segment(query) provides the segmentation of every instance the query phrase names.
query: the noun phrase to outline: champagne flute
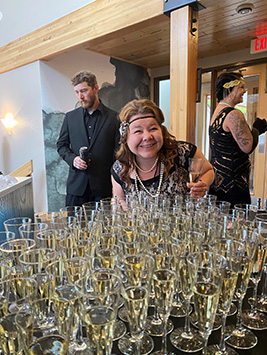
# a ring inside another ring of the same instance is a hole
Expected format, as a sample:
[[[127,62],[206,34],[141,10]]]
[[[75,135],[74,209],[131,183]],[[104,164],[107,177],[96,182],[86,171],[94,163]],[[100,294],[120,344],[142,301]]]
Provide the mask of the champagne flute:
[[[244,211],[245,213],[245,222],[248,224],[250,224],[254,222],[258,209],[256,205],[248,204],[236,204],[235,206],[234,204],[234,209],[238,211]]]
[[[113,273],[105,273],[106,277],[101,276],[96,273],[89,276],[90,280],[91,290],[89,293],[85,287],[84,291],[84,312],[83,317],[90,349],[92,355],[110,355],[111,353],[113,341],[114,331],[121,291],[121,279]]]
[[[263,283],[261,294],[258,296],[257,301],[257,309],[262,312],[267,312],[267,260],[265,260],[265,264],[263,270],[263,275],[262,279]],[[267,214],[257,214],[255,219],[256,221],[256,226],[258,230],[259,233],[265,238],[267,238]]]
[[[189,173],[189,177],[190,183],[194,183],[198,182],[202,172],[204,166],[205,160],[206,159],[200,158],[189,158],[189,167],[188,169]]]
[[[3,222],[5,229],[7,232],[11,232],[15,233],[15,238],[21,238],[19,231],[19,227],[23,225],[27,225],[32,222],[31,218],[27,217],[15,217],[17,218],[12,218],[8,219]]]
[[[32,273],[35,274],[43,272],[47,266],[58,258],[58,254],[55,250],[47,248],[40,248],[34,249],[34,248],[23,252],[19,257],[19,263],[23,266],[31,269]]]
[[[208,346],[207,350],[209,355],[237,355],[237,352],[233,349],[227,346],[225,342],[225,335],[226,319],[231,307],[231,304],[235,289],[239,272],[241,267],[240,266],[245,250],[245,246],[241,243],[237,241],[231,239],[221,238],[216,243],[216,248],[217,252],[225,257],[226,261],[226,265],[222,275],[223,279],[222,288],[220,294],[219,300],[218,311],[222,316],[222,323],[220,343],[219,345],[212,345]]]
[[[204,345],[203,337],[200,335],[199,331],[195,329],[190,327],[190,316],[189,318],[190,310],[190,302],[193,292],[191,281],[189,277],[189,267],[187,259],[187,254],[185,253],[181,259],[179,272],[180,284],[183,295],[186,301],[186,310],[185,323],[184,327],[177,328],[171,333],[170,340],[173,346],[182,351],[188,352],[193,351],[193,352],[198,351],[202,349]]]
[[[246,293],[253,265],[253,261],[250,256],[245,255],[241,258],[240,267],[240,271],[239,271],[236,285],[235,294],[237,298],[238,303],[237,310],[238,308],[237,317],[237,321],[235,326],[233,325],[226,326],[225,335],[226,343],[231,346],[238,349],[249,349],[255,347],[258,341],[256,336],[253,333],[253,332],[246,328],[242,324],[242,305],[244,297]]]
[[[46,223],[26,223],[28,224],[24,224],[19,227],[19,231],[21,238],[30,239],[31,239],[35,240],[36,234],[42,232],[48,229],[48,224]]]
[[[35,241],[31,239],[14,239],[7,242],[3,243],[0,247],[1,254],[8,264],[10,266],[12,274],[17,275],[24,275],[28,274],[28,276],[31,272],[30,267],[26,265],[26,266],[21,265],[19,258],[22,253],[35,247]]]
[[[69,342],[70,330],[73,313],[73,309],[71,303],[65,299],[57,297],[49,299],[45,298],[34,301],[30,307],[26,306],[19,310],[15,318],[15,322],[21,330],[23,341],[23,349],[26,354],[54,354],[67,355],[69,350]],[[47,326],[47,319],[51,320],[48,328]]]
[[[129,322],[130,333],[126,333],[118,342],[118,347],[121,352],[126,355],[133,355],[134,353],[141,354],[149,354],[154,347],[154,343],[151,337],[144,333],[145,329],[151,287],[151,283],[154,266],[154,262],[153,257],[147,256],[142,255],[130,256],[127,257],[127,261],[123,260],[122,265],[119,269],[123,283],[122,284],[122,291],[128,324]]]
[[[117,244],[116,246],[115,244],[111,247],[100,246],[96,247],[96,256],[102,259],[103,264],[106,269],[112,268],[113,270],[115,267],[115,265],[118,265],[120,261],[121,255],[121,249]]]
[[[262,234],[258,234],[258,241],[255,252],[255,256],[253,262],[252,272],[250,278],[253,284],[253,293],[251,305],[251,308],[242,312],[242,323],[247,327],[251,329],[260,330],[267,329],[267,316],[261,312],[257,311],[257,295],[258,285],[261,278],[267,254],[267,240]]]
[[[153,276],[153,280],[155,296],[155,303],[158,309],[159,314],[163,322],[163,332],[162,345],[162,349],[152,353],[155,355],[168,355],[167,348],[167,322],[171,311],[174,293],[176,280],[176,273],[168,268],[160,269],[155,270]]]
[[[39,248],[48,248],[59,251],[59,241],[66,238],[67,236],[67,231],[64,229],[48,229],[43,231],[36,233],[35,238],[34,238],[37,244],[38,249]]]
[[[163,326],[163,322],[158,312],[157,306],[155,303],[154,308],[154,313],[152,316],[148,316],[147,318],[146,325],[146,333],[153,336],[162,336],[164,331]],[[156,269],[160,269],[168,257],[168,255],[165,243],[160,243],[156,244],[150,248],[149,253],[149,255],[153,257],[155,262],[155,267]],[[167,333],[169,333],[173,330],[174,326],[172,321],[169,319],[167,323]],[[152,286],[153,294],[154,296],[154,285],[152,282]]]
[[[191,280],[190,275],[189,264],[187,258],[188,254],[193,252],[200,251],[202,247],[206,247],[203,238],[203,234],[197,231],[189,230],[187,233],[187,238],[186,247],[182,249],[181,261],[178,274],[180,279],[181,290],[186,302],[186,308],[185,323],[184,327],[180,327],[175,329],[170,336],[170,340],[173,346],[183,351],[187,352],[194,351],[198,351],[202,349],[204,345],[203,337],[201,335],[198,330],[190,327],[190,301],[192,297],[193,293]],[[197,319],[193,319],[191,323],[197,323]],[[194,313],[192,316],[193,317],[197,316]]]
[[[189,274],[193,287],[193,293],[195,310],[197,317],[199,330],[204,339],[204,346],[202,352],[203,355],[207,355],[207,346],[209,335],[211,334],[218,304],[222,285],[222,277],[225,267],[225,258],[221,255],[206,251],[193,253],[188,256],[189,270]]]

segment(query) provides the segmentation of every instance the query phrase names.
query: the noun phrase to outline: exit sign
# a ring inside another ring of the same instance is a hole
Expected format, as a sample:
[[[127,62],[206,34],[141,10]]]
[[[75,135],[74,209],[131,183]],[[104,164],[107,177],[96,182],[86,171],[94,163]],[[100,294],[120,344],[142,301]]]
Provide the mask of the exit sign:
[[[267,35],[265,35],[258,38],[251,40],[250,54],[253,54],[262,52],[267,51]]]

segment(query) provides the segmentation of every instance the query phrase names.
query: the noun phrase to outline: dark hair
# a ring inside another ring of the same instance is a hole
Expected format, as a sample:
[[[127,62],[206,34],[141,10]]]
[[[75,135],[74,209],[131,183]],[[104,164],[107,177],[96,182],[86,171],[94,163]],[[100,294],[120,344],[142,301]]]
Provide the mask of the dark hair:
[[[162,125],[164,121],[164,116],[161,110],[153,101],[146,99],[140,99],[138,100],[133,100],[127,103],[121,110],[119,116],[121,122],[129,122],[132,117],[138,114],[152,114],[159,125],[161,129],[163,137],[163,145],[159,152],[158,151],[159,158],[165,165],[166,172],[167,176],[171,167],[174,163],[174,159],[178,154],[177,147],[177,143],[175,137],[169,133],[166,127]],[[127,130],[126,136],[121,139],[120,143],[120,147],[115,157],[120,161],[123,166],[120,176],[128,185],[128,188],[131,184],[130,176],[130,170],[133,165],[135,160],[135,156],[130,150],[127,143],[128,132]]]
[[[218,77],[216,85],[216,95],[218,102],[219,102],[227,96],[228,96],[235,86],[230,86],[229,88],[225,88],[222,86],[232,81],[239,80],[244,77],[243,76],[243,75],[239,73],[229,72],[225,72],[227,73],[223,73]]]
[[[97,81],[96,77],[93,73],[85,71],[83,71],[78,73],[71,79],[71,83],[74,87],[75,86],[83,82],[85,82],[92,88],[94,88],[97,83]]]

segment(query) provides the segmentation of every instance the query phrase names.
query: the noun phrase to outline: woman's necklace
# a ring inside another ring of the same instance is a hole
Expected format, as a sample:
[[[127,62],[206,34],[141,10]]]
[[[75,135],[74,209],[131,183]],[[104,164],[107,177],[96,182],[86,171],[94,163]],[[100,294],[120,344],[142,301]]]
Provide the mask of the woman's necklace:
[[[234,107],[229,104],[225,102],[221,102],[220,100],[219,104],[222,104],[232,108]]]
[[[138,195],[139,193],[138,185],[137,181],[138,181],[146,193],[150,195],[152,198],[156,198],[159,196],[162,183],[163,179],[164,171],[164,165],[161,161],[160,170],[160,174],[159,183],[157,191],[157,193],[155,194],[150,193],[150,191],[145,187],[138,174],[136,168],[135,169],[135,187]]]
[[[148,173],[152,171],[154,169],[158,162],[159,157],[157,157],[152,167],[148,170],[144,170],[139,167],[135,160],[134,159],[134,164],[137,169],[144,173]]]

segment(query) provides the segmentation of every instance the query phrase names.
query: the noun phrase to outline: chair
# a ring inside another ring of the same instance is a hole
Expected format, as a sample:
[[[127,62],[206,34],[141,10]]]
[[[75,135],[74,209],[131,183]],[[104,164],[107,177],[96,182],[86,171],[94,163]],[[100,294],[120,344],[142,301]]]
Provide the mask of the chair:
[[[15,170],[10,173],[9,176],[18,177],[27,177],[32,175],[33,169],[33,164],[32,160],[30,160]]]

